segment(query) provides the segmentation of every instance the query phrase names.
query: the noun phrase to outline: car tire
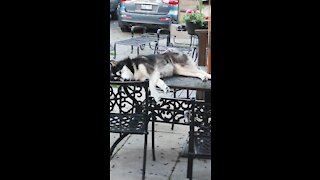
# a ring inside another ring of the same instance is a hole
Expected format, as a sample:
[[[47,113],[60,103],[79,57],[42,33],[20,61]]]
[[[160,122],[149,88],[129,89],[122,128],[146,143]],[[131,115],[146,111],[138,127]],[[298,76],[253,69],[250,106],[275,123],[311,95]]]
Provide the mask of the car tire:
[[[128,26],[120,26],[121,31],[124,32],[130,32],[130,30]]]
[[[117,20],[118,18],[117,11],[115,11],[111,13],[112,20]]]

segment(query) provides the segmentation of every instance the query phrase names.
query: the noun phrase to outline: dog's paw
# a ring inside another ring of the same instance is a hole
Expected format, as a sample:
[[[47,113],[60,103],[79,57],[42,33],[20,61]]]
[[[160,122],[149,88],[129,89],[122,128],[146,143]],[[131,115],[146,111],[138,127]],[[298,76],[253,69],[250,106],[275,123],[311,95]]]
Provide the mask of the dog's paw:
[[[170,88],[168,87],[166,88],[167,92],[170,92]]]
[[[202,76],[199,78],[203,81],[207,81],[208,79],[208,77],[206,76]]]
[[[209,74],[206,76],[208,80],[211,80],[211,74]]]
[[[170,92],[170,89],[167,85],[163,90],[164,94],[168,94],[166,93]]]
[[[160,103],[160,99],[162,99],[158,96],[155,96],[154,99],[157,104]]]

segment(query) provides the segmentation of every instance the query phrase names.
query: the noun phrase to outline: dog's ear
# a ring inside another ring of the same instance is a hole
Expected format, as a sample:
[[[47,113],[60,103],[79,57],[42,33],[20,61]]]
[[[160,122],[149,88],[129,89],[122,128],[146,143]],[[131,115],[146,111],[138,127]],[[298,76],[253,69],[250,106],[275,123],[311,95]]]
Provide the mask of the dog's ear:
[[[112,67],[115,67],[117,65],[118,61],[112,60],[110,60],[110,63]]]

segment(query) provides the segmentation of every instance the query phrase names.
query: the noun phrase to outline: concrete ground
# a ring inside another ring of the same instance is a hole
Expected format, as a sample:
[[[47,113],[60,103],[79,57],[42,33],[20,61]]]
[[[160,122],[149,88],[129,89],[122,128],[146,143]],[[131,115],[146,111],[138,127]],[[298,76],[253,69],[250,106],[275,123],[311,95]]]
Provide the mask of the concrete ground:
[[[171,125],[162,123],[156,123],[155,140],[155,145],[156,161],[152,161],[151,132],[148,136],[147,162],[146,165],[146,179],[159,180],[181,180],[186,179],[187,171],[187,158],[183,157],[180,157],[179,152],[180,153],[187,140],[188,130],[188,126],[180,125],[175,126],[174,130],[171,130]],[[113,157],[110,163],[110,180],[141,180],[142,176],[143,154],[144,135],[130,135],[121,142],[116,149]],[[196,159],[194,160],[193,175],[193,180],[207,180],[211,179],[211,160]],[[118,134],[111,134],[110,141],[112,144],[118,136]]]

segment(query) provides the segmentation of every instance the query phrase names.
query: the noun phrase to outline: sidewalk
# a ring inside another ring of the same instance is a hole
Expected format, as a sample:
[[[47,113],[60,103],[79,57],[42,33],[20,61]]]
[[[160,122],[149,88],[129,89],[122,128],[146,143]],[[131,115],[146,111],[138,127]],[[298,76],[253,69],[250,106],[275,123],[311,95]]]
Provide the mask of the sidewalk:
[[[146,179],[159,180],[181,180],[186,179],[187,171],[187,158],[178,156],[187,140],[188,130],[189,126],[175,125],[174,130],[171,130],[171,124],[156,123],[155,130],[155,145],[156,161],[152,161],[151,132],[148,136],[147,163],[146,161]],[[141,180],[142,176],[142,170],[141,172],[143,161],[142,157],[143,155],[143,149],[144,135],[131,135],[126,138],[119,144],[115,150],[115,154],[110,162],[110,180]],[[211,160],[196,159],[194,160],[193,175],[193,180],[207,180],[211,179]],[[112,144],[118,136],[118,134],[111,134],[110,141]]]

